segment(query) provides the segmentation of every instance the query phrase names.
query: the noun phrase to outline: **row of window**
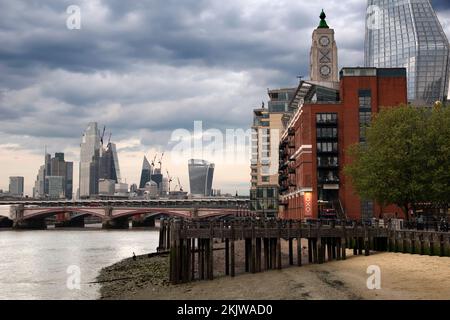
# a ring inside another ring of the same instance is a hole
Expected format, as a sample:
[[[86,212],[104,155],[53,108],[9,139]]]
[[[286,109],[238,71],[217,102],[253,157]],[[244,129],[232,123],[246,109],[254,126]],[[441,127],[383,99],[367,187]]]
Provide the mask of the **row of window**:
[[[320,113],[316,114],[316,121],[318,124],[323,123],[336,123],[337,121],[337,113]]]
[[[330,128],[328,127],[324,127],[326,128],[317,128],[317,137],[318,139],[323,138],[337,138],[338,136],[338,129],[334,127]]]
[[[337,172],[335,171],[320,171],[319,170],[318,175],[319,182],[324,183],[338,183],[339,181],[339,177]]]
[[[320,153],[325,153],[338,152],[338,143],[336,142],[317,142],[317,152]]]
[[[317,159],[317,165],[320,167],[336,167],[339,165],[337,156],[319,156]]]

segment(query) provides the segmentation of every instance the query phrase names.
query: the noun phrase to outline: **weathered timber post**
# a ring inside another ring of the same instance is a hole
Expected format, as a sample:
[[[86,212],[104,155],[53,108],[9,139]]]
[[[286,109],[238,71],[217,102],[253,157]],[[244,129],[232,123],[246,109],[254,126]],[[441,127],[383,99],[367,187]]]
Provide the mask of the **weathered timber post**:
[[[319,258],[320,254],[319,253],[319,240],[318,238],[314,238],[312,239],[313,245],[313,263],[317,264],[318,262],[319,264]]]
[[[209,248],[208,259],[209,257],[208,266],[209,266],[208,271],[208,278],[209,280],[213,280],[214,276],[214,254],[213,256],[214,250],[214,224],[212,223],[210,223],[210,237],[208,242],[209,242]]]
[[[434,237],[433,233],[430,233],[429,236],[429,248],[430,246],[429,255],[431,256],[435,255],[435,244]]]
[[[323,261],[323,256],[322,251],[323,253],[322,244],[323,246],[323,241],[319,233],[317,240],[317,248],[318,258],[317,263],[321,264],[325,261]]]
[[[358,249],[359,243],[358,239],[359,239],[356,235],[353,239],[354,243],[353,241],[353,253],[354,255],[358,255]]]
[[[261,238],[257,237],[259,238],[256,238],[256,272],[261,272]]]
[[[311,238],[308,238],[308,261],[309,263],[313,263],[313,242]]]
[[[425,253],[425,251],[424,236],[422,232],[420,235],[419,233],[420,249],[420,255],[424,255]]]
[[[363,253],[364,241],[364,237],[359,237],[358,240],[358,255],[362,255]]]
[[[227,275],[227,277],[230,273],[229,259],[230,253],[230,242],[229,238],[226,238],[225,241],[225,275]]]
[[[250,249],[251,254],[250,269],[251,273],[256,273],[256,246],[255,227],[253,220],[251,223],[251,251]]]
[[[445,248],[444,235],[440,234],[442,235],[439,235],[439,248],[440,246],[439,256],[441,257],[445,256]]]
[[[367,226],[365,226],[364,229],[364,242],[365,256],[369,256],[370,254],[369,234],[369,231]]]
[[[288,239],[289,251],[289,265],[294,265],[293,248],[293,238],[288,237],[290,238]]]
[[[341,260],[342,249],[341,248],[341,239],[342,239],[340,236],[339,238],[335,238],[336,244],[336,258],[338,261]]]
[[[157,249],[158,252],[163,251],[164,243],[164,232],[165,230],[164,221],[163,219],[160,223],[159,238],[159,245]]]
[[[195,278],[195,248],[196,250],[195,243],[195,238],[192,238],[191,241],[192,245],[191,246],[191,280],[194,280]]]
[[[205,263],[204,256],[204,239],[200,238],[198,238],[199,245],[198,254],[198,262],[199,268],[198,266],[199,272],[199,278],[200,280],[204,280],[205,278],[204,266],[205,268],[204,261]]]
[[[271,269],[276,269],[276,257],[277,239],[275,238],[271,238],[271,243],[270,266]]]
[[[250,255],[251,239],[245,238],[245,272],[249,272],[250,266],[249,257]]]
[[[394,230],[393,233],[393,240],[394,246],[393,250],[394,252],[398,252],[398,234],[396,230]]]
[[[263,240],[264,250],[264,268],[265,270],[269,270],[270,268],[270,263],[269,265],[270,260],[269,255],[270,251],[269,246],[269,240],[266,236]]]
[[[342,255],[341,253],[342,260],[346,260],[346,256],[347,242],[347,237],[346,232],[347,234],[346,227],[344,224],[343,229],[343,235],[341,239],[341,245]]]
[[[405,236],[406,238],[406,232],[403,231],[399,233],[401,238],[401,251],[402,253],[406,253],[407,252],[406,249],[406,241]]]
[[[234,228],[234,224],[232,221],[231,226],[231,240],[230,255],[231,253],[230,262],[230,273],[231,277],[234,277],[235,275],[235,239]]]
[[[278,270],[281,270],[282,268],[282,260],[281,243],[281,227],[279,221],[277,224],[278,231],[277,238],[277,266]]]
[[[410,232],[410,234],[411,248],[410,253],[415,254],[416,254],[417,250],[416,252],[416,245],[415,232],[414,231]]]
[[[301,236],[297,237],[297,266],[302,266],[302,253]]]

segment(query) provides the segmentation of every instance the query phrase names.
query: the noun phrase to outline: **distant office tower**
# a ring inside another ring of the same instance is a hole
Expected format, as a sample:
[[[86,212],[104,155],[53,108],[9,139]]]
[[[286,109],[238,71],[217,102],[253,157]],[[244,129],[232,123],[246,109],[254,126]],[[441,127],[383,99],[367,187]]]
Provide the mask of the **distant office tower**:
[[[72,199],[73,189],[73,162],[66,162],[64,158],[64,153],[56,153],[53,159],[51,155],[46,153],[45,156],[45,163],[40,168],[35,183],[33,191],[33,196],[36,198],[61,198]],[[53,179],[46,179],[50,177]],[[55,177],[61,177],[61,179],[57,178]]]
[[[38,174],[36,178],[35,185],[33,189],[33,197],[36,198],[40,198],[44,197],[45,193],[45,165],[41,165],[39,169]]]
[[[47,197],[51,199],[61,199],[65,197],[65,176],[46,176],[45,178],[47,189]]]
[[[161,196],[162,192],[163,182],[163,176],[160,169],[155,169],[153,174],[151,176],[151,181],[155,182],[157,184],[158,188],[158,192]]]
[[[215,165],[204,160],[191,159],[188,164],[190,185],[190,190],[192,195],[197,196],[211,196],[212,192],[212,187],[213,177]]]
[[[450,48],[448,40],[429,0],[368,0],[368,10],[366,28],[365,51],[365,66],[370,67],[406,67],[408,76],[408,100],[416,105],[425,104],[429,105],[437,101],[447,100],[449,80],[449,56]]]
[[[16,177],[10,177],[9,180],[9,193],[12,195],[17,196],[21,196],[21,198],[24,194],[24,177],[14,176]]]
[[[148,160],[146,157],[147,156],[144,156],[142,168],[140,181],[139,188],[143,189],[144,188],[145,188],[146,183],[150,181],[151,180],[151,176],[153,173],[153,169]]]
[[[102,195],[106,195],[113,196],[115,193],[115,186],[116,182],[114,180],[104,179],[100,178],[102,179],[99,179],[99,194]]]
[[[98,194],[99,166],[100,150],[101,150],[100,133],[96,122],[88,123],[88,126],[83,134],[82,138],[80,156],[79,183],[80,198],[84,198]]]
[[[117,153],[116,148],[116,144],[109,142],[106,149],[102,149],[102,153],[100,158],[99,175],[99,179],[106,179],[115,181],[115,183],[120,183],[120,170]]]

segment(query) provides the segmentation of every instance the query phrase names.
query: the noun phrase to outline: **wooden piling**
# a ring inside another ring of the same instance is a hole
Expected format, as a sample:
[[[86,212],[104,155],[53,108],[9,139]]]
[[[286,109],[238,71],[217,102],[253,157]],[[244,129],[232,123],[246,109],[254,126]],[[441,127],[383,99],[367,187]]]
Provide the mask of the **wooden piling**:
[[[294,261],[293,246],[293,238],[289,238],[288,240],[289,252],[289,265],[294,265]]]
[[[301,266],[302,264],[302,250],[301,237],[298,237],[297,240],[297,266]]]
[[[269,256],[270,251],[269,244],[269,240],[268,238],[264,238],[263,240],[264,250],[264,268],[265,270],[269,270],[270,269],[269,264],[270,259]]]
[[[313,263],[313,242],[311,238],[308,238],[308,261],[310,264]]]
[[[261,242],[262,244],[261,238],[256,238],[256,272],[260,272],[262,271],[261,266]]]
[[[226,238],[225,241],[225,275],[227,275],[227,277],[230,273],[229,259],[230,257],[230,242],[229,238]]]

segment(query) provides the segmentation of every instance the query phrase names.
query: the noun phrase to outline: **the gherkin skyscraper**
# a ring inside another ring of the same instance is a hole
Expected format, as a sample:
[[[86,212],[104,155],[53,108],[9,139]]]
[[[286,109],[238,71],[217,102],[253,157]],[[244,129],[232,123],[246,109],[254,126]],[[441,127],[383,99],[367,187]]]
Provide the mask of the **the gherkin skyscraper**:
[[[365,55],[365,66],[370,67],[407,67],[408,79],[408,100],[417,105],[425,104],[429,105],[437,101],[447,100],[449,81],[449,55],[450,49],[449,42],[429,0],[368,0],[368,6],[366,24]]]

